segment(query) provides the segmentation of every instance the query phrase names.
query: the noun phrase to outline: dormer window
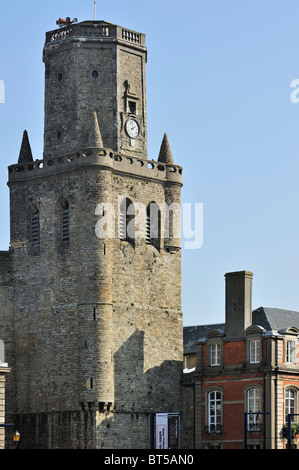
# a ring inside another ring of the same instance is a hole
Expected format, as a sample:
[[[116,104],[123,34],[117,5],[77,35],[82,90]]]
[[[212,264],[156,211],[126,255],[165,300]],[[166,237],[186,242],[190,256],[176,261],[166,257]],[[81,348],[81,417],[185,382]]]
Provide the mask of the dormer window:
[[[252,363],[259,363],[261,360],[261,341],[257,339],[253,339],[255,340],[250,340],[249,345],[249,362]]]
[[[297,342],[293,340],[287,340],[286,349],[286,362],[296,364],[297,362]]]
[[[216,343],[214,344],[210,344],[210,365],[212,366],[216,366],[220,365],[220,363],[221,355],[220,357],[221,351],[221,347],[220,343]]]
[[[207,332],[206,337],[207,335],[207,365],[214,367],[217,366],[221,366],[223,362],[223,343],[222,339],[224,335],[223,331],[219,329],[215,329]]]
[[[285,336],[284,341],[284,357],[283,361],[287,364],[298,364],[298,338],[299,332],[298,328],[294,327],[288,327],[280,330],[279,329],[279,333]]]
[[[245,330],[246,340],[246,359],[247,363],[252,364],[260,364],[263,360],[263,352],[262,348],[263,340],[263,334],[265,333],[265,329],[258,325],[251,325]]]

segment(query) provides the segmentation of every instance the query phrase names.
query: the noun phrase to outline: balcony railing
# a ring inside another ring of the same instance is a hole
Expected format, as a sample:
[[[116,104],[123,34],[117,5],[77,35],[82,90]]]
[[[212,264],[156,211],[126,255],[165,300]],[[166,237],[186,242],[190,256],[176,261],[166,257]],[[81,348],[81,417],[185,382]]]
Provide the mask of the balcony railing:
[[[247,427],[247,431],[250,432],[261,432],[263,428],[262,423],[256,422],[258,423],[248,423]]]
[[[223,433],[223,425],[218,424],[216,425],[208,425],[204,427],[204,434],[219,434]]]

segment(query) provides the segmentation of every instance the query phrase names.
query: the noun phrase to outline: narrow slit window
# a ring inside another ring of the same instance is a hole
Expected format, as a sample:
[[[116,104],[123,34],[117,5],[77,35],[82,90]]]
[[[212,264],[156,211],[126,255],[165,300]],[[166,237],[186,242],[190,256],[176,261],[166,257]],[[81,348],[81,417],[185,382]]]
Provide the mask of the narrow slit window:
[[[62,226],[61,228],[62,240],[69,240],[70,236],[70,214],[69,205],[67,201],[66,200],[62,202],[62,207],[61,222]]]
[[[35,209],[31,214],[31,244],[32,246],[36,246],[39,245],[40,241],[40,230],[39,213],[37,209]]]

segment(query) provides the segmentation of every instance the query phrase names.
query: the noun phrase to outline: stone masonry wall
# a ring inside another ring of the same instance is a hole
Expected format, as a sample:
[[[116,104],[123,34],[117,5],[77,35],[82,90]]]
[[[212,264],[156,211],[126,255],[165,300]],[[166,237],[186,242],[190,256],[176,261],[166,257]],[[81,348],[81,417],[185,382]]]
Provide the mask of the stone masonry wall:
[[[8,404],[10,413],[19,416],[26,414],[30,422],[38,415],[46,413],[59,416],[72,412],[76,415],[94,403],[96,407],[93,411],[97,432],[89,431],[96,441],[93,445],[99,447],[132,446],[132,442],[141,447],[148,447],[148,417],[150,412],[176,412],[181,410],[180,377],[182,366],[182,317],[180,299],[180,252],[169,253],[146,244],[144,239],[136,240],[134,247],[128,242],[119,239],[101,240],[95,235],[95,227],[99,217],[94,213],[97,205],[108,200],[113,202],[117,214],[119,194],[128,196],[135,202],[150,203],[153,199],[158,203],[166,201],[162,183],[114,174],[109,170],[85,167],[73,172],[11,185],[12,217],[12,239],[14,271],[14,288],[17,294],[14,298],[14,352],[10,351],[8,359],[14,369],[14,380],[8,380],[8,388],[15,397],[15,405]],[[40,245],[38,249],[30,247],[28,221],[31,205],[38,207],[40,215]],[[60,236],[59,202],[63,196],[70,204],[70,240],[62,242]],[[113,403],[113,413],[98,413],[98,403]],[[87,445],[84,440],[74,446]]]

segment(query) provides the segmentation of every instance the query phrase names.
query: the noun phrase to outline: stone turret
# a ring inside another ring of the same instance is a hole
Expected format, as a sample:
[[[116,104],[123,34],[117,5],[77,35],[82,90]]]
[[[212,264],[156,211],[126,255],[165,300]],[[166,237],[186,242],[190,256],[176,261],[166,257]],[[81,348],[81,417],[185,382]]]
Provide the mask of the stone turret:
[[[102,138],[101,134],[98,119],[97,114],[94,110],[93,115],[92,122],[90,130],[88,147],[94,148],[92,147],[98,148],[102,148],[104,147]]]
[[[22,142],[19,155],[18,163],[22,164],[23,163],[28,163],[33,161],[32,153],[31,148],[29,141],[28,134],[26,130],[24,130],[23,135]]]
[[[158,160],[160,162],[166,163],[169,164],[173,164],[173,159],[169,143],[168,138],[166,132],[164,135],[160,149]]]

